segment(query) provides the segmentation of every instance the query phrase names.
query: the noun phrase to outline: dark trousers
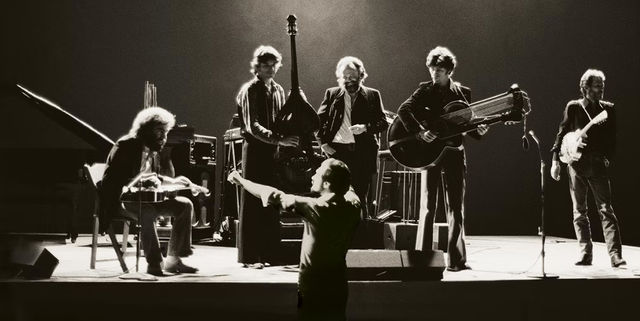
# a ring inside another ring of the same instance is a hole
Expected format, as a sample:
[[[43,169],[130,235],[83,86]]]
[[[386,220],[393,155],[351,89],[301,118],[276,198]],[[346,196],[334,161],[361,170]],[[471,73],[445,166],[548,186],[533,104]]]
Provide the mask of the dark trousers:
[[[343,161],[348,167],[351,173],[351,184],[361,203],[361,218],[363,219],[369,217],[369,206],[370,208],[369,194],[371,186],[373,172],[368,168],[367,161],[369,157],[377,157],[377,150],[375,153],[371,153],[357,149],[355,144],[346,144],[330,143],[329,145],[337,151],[331,157]]]
[[[140,219],[141,229],[141,238],[142,246],[145,256],[147,262],[153,264],[162,262],[162,256],[155,223],[158,216],[171,216],[175,218],[172,224],[171,235],[167,251],[168,256],[186,257],[192,254],[191,245],[191,222],[194,211],[192,202],[186,197],[178,196],[173,199],[166,200],[160,203],[145,203],[141,204],[135,203],[123,203],[124,207],[127,212],[125,215],[131,214],[136,219]]]
[[[276,257],[280,242],[280,220],[278,210],[272,206],[264,207],[259,199],[242,189],[241,194],[241,206],[239,216],[239,230],[237,243],[238,247],[238,262],[246,264],[261,263],[273,263],[277,261]],[[277,185],[275,179],[275,164],[273,159],[276,146],[263,143],[253,138],[247,137],[243,145],[242,158],[243,177],[257,183],[272,186]]]
[[[454,267],[466,264],[466,249],[464,237],[464,207],[465,177],[466,169],[464,151],[447,151],[445,157],[435,166],[427,170],[426,179],[426,196],[422,200],[422,207],[427,209],[421,211],[418,228],[416,244],[416,250],[431,250],[433,239],[433,227],[436,211],[438,191],[444,180],[444,191],[448,229],[448,267]]]
[[[587,199],[588,190],[591,189],[599,214],[602,226],[604,237],[610,257],[617,254],[621,256],[621,236],[618,221],[615,215],[611,202],[611,189],[609,177],[605,175],[597,175],[593,176],[586,173],[582,173],[571,165],[567,167],[569,176],[570,192],[573,204],[573,222],[576,235],[582,257],[592,257],[592,246],[590,223],[588,216]]]

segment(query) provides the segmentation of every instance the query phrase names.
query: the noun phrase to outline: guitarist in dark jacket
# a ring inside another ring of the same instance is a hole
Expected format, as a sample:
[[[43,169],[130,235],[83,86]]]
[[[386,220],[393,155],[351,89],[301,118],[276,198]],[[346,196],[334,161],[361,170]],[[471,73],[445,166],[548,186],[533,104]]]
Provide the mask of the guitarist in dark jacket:
[[[336,69],[336,75],[339,85],[326,90],[324,98],[318,111],[320,122],[320,128],[317,135],[321,145],[322,151],[330,157],[338,159],[346,163],[352,174],[352,185],[362,204],[362,218],[368,217],[368,195],[373,174],[377,171],[378,134],[387,129],[388,125],[383,111],[384,109],[379,90],[361,85],[367,76],[365,68],[361,60],[355,57],[348,56],[342,58],[338,63]]]
[[[427,207],[425,212],[421,210],[416,245],[416,250],[430,250],[432,245],[432,234],[437,202],[437,191],[443,180],[446,194],[445,201],[447,205],[448,237],[448,271],[458,271],[471,268],[466,264],[466,251],[464,237],[463,209],[466,167],[462,134],[451,139],[453,144],[458,146],[457,150],[447,151],[437,165],[428,169],[426,176],[426,191]],[[426,62],[432,81],[420,83],[419,88],[398,108],[398,116],[409,133],[415,133],[417,138],[429,143],[437,139],[437,134],[428,128],[423,127],[419,121],[435,119],[444,112],[443,107],[453,101],[460,100],[471,103],[471,90],[450,79],[457,63],[456,59],[452,52],[447,48],[439,46],[430,51],[427,57]],[[477,130],[467,134],[477,139],[488,131],[488,126],[480,125]]]
[[[614,105],[603,100],[605,75],[601,70],[589,69],[582,76],[579,84],[583,99],[571,101],[567,104],[552,151],[553,155],[551,175],[555,180],[560,180],[560,159],[559,154],[563,138],[567,133],[584,128],[590,120],[603,111],[607,111],[608,116],[605,122],[591,128],[587,133],[587,140],[583,140],[582,156],[577,160],[570,163],[567,169],[569,175],[570,191],[573,203],[573,223],[580,250],[576,265],[592,265],[592,245],[590,223],[587,214],[587,194],[590,187],[597,205],[612,266],[616,267],[627,264],[621,255],[622,244],[618,221],[613,210],[609,175],[608,170],[611,158],[615,150],[615,140],[616,121]]]

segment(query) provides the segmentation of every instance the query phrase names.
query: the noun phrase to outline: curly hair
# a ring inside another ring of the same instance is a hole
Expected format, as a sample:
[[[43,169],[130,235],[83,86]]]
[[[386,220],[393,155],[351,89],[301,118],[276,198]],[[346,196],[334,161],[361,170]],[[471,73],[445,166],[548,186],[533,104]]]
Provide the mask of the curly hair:
[[[359,58],[351,56],[346,56],[341,58],[337,64],[335,74],[339,82],[340,82],[343,76],[343,72],[346,68],[350,68],[358,71],[361,76],[362,74],[362,81],[368,77],[366,70],[363,63]]]
[[[452,73],[457,65],[457,61],[455,56],[448,48],[441,46],[437,46],[428,53],[426,60],[426,67],[441,67],[446,69]]]
[[[326,164],[327,168],[322,176],[323,180],[329,182],[331,191],[338,195],[344,195],[349,189],[351,185],[351,174],[349,169],[345,163],[337,159],[329,158],[323,162],[323,165]]]
[[[579,87],[583,97],[586,97],[588,88],[592,85],[594,78],[600,78],[603,82],[606,79],[604,74],[601,70],[595,69],[589,69],[585,71],[585,72],[581,77],[579,84]]]
[[[165,109],[160,107],[155,106],[143,109],[137,114],[133,121],[132,126],[129,132],[131,136],[132,135],[137,138],[139,138],[141,133],[146,129],[155,126],[159,124],[163,125],[167,131],[171,130],[175,124],[175,116],[171,113]]]
[[[253,58],[250,63],[251,68],[250,71],[253,75],[257,74],[257,69],[261,63],[265,63],[270,60],[275,60],[276,62],[275,68],[278,69],[282,66],[282,56],[274,47],[270,46],[261,45],[254,51]]]

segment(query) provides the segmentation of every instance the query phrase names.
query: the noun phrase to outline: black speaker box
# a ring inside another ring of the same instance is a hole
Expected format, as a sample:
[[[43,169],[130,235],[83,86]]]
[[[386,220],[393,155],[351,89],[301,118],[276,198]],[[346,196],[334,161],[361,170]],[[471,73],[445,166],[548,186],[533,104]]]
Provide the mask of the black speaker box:
[[[60,261],[50,252],[45,248],[41,246],[40,242],[32,241],[20,241],[13,247],[10,256],[10,263],[15,265],[22,269],[21,275],[27,278],[35,279],[46,278],[50,278]]]
[[[413,223],[384,223],[384,243],[385,249],[406,250],[411,250],[415,249],[416,241],[416,237],[417,229],[418,225]]]
[[[442,251],[389,250],[349,250],[346,257],[347,271],[348,280],[393,280],[412,281],[441,280],[445,266],[444,256]]]
[[[435,223],[433,229],[433,243],[432,248],[435,250],[440,250],[447,253],[448,241],[448,225],[445,221],[445,223]]]
[[[376,220],[370,219],[363,219],[358,225],[349,248],[353,249],[384,249],[384,222]]]

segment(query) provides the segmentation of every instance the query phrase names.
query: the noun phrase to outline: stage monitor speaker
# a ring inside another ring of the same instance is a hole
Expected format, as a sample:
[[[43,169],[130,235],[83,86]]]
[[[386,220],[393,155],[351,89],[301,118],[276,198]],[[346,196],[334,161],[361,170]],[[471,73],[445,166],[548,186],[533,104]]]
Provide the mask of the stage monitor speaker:
[[[448,225],[445,221],[445,223],[435,223],[433,229],[433,242],[432,249],[436,250],[440,250],[447,253],[448,241]]]
[[[363,219],[358,225],[350,245],[350,249],[384,249],[384,222],[376,220],[370,219]]]
[[[414,281],[441,280],[445,266],[444,255],[442,251],[389,250],[349,250],[346,257],[347,271],[347,276],[349,280],[391,280]]]
[[[42,247],[40,242],[35,241],[19,240],[12,249],[10,256],[10,263],[15,265],[21,269],[22,271],[21,275],[26,278],[33,279],[50,278],[60,261],[50,252],[46,248]]]
[[[384,223],[384,245],[385,249],[406,250],[414,250],[416,243],[416,237],[417,229],[418,225],[413,223]]]

